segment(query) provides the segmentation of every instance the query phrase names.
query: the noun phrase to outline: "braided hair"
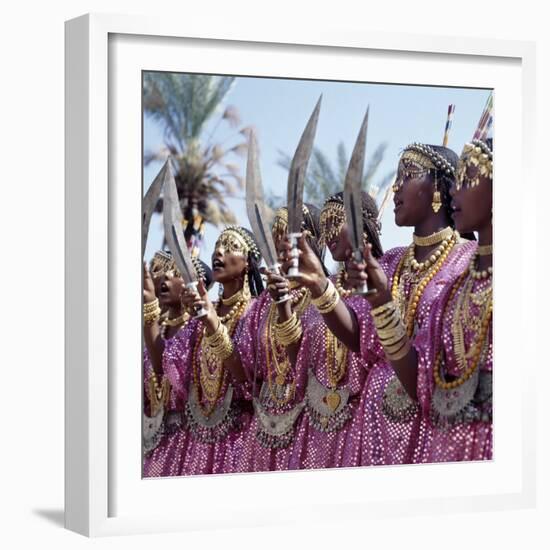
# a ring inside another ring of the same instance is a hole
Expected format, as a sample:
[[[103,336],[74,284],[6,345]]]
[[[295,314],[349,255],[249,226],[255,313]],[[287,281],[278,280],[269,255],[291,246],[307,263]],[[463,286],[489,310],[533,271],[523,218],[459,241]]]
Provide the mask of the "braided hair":
[[[256,240],[252,232],[242,226],[240,230],[246,234],[247,238],[251,240],[254,244],[254,246],[250,248],[247,258],[248,268],[248,282],[250,290],[252,296],[256,297],[260,295],[264,289],[263,282],[259,268],[261,261],[261,257]]]
[[[308,203],[304,203],[304,222],[303,220],[304,229],[312,234],[307,239],[309,245],[319,260],[323,269],[324,274],[328,276],[329,272],[324,263],[326,248],[320,241],[321,234],[320,225],[320,218],[321,210],[315,205]]]
[[[436,167],[436,169],[432,171],[437,182],[437,190],[439,190],[441,197],[442,207],[444,211],[448,225],[454,228],[454,221],[452,217],[452,212],[450,190],[455,183],[456,175],[456,171],[459,159],[457,154],[449,148],[443,146],[433,145],[427,145],[447,161],[452,167],[453,171],[450,173],[443,168]]]
[[[308,244],[319,260],[321,264],[324,273],[328,276],[329,272],[324,263],[324,259],[326,250],[325,246],[321,243],[320,210],[317,206],[309,203],[303,203],[303,209],[302,230],[307,232],[307,240]],[[279,231],[287,232],[288,224],[288,208],[285,206],[278,209],[275,214],[274,226]]]

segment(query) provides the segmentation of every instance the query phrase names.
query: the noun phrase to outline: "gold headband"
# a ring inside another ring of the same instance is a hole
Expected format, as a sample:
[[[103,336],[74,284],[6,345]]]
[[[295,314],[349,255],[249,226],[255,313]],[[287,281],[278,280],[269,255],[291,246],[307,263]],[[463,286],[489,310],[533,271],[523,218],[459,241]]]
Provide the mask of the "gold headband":
[[[465,145],[458,164],[458,171],[456,185],[456,189],[461,189],[467,177],[467,172],[468,168],[473,167],[478,168],[475,177],[467,180],[467,188],[471,188],[479,185],[481,178],[486,177],[492,181],[493,169],[493,153],[485,142],[478,140],[473,140],[472,142]]]
[[[157,277],[165,274],[170,271],[176,271],[175,263],[171,255],[163,251],[157,251],[154,256],[151,262],[150,270],[153,277]]]
[[[227,226],[222,232],[218,240],[219,243],[225,235],[232,236],[240,245],[243,249],[247,256],[250,252],[258,260],[261,256],[261,255],[255,243],[248,233],[244,229],[239,226]]]
[[[415,142],[407,146],[400,159],[409,159],[426,169],[436,169],[444,173],[449,176],[454,175],[455,171],[455,167],[442,155],[437,151],[428,145]]]
[[[409,162],[411,163],[420,169],[430,170],[431,169],[435,169],[435,166],[431,160],[422,154],[416,151],[412,150],[406,150],[402,155],[400,160],[404,162]]]
[[[164,251],[157,251],[154,256],[151,262],[151,273],[153,277],[157,277],[168,274],[169,272],[173,272],[174,277],[182,277],[176,266],[175,262],[170,254]],[[206,278],[206,272],[202,263],[196,256],[191,258],[196,273],[199,278],[205,280]]]
[[[288,211],[287,207],[281,207],[275,212],[273,226],[271,231],[278,233],[286,233],[288,228]],[[312,218],[309,210],[305,204],[301,207],[304,215],[303,225],[303,229],[306,230],[307,228],[305,221],[305,217],[310,216],[310,221],[311,231],[315,238],[315,225]]]

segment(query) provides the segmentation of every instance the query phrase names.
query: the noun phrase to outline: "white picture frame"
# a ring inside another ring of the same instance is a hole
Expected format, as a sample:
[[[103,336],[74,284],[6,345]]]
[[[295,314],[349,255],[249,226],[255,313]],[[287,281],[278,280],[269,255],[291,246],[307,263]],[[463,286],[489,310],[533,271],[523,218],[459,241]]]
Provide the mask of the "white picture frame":
[[[245,31],[211,29],[205,21],[187,25],[170,19],[132,16],[88,15],[66,22],[66,453],[65,523],[68,529],[90,536],[98,536],[282,523],[296,521],[322,521],[325,499],[335,504],[331,519],[356,519],[426,513],[531,507],[535,501],[535,430],[528,418],[535,417],[534,350],[519,342],[512,350],[513,331],[527,331],[526,319],[535,317],[535,290],[530,284],[527,270],[512,283],[519,294],[518,311],[499,306],[499,296],[505,297],[509,280],[499,242],[518,251],[519,261],[536,270],[536,254],[526,235],[536,232],[536,220],[523,195],[510,196],[506,183],[528,182],[534,173],[535,75],[535,43],[483,39],[465,39],[369,32],[360,35],[311,27],[300,32],[260,25]],[[435,62],[449,86],[470,79],[495,89],[495,250],[495,363],[497,367],[495,398],[495,459],[489,463],[407,466],[345,470],[147,480],[136,477],[142,453],[134,454],[141,442],[139,387],[131,371],[139,374],[140,347],[131,352],[130,367],[122,365],[117,336],[122,341],[140,341],[141,305],[140,234],[141,166],[131,162],[142,154],[136,146],[136,128],[141,142],[141,111],[136,121],[134,91],[122,109],[116,98],[121,86],[130,86],[139,69],[175,69],[169,50],[188,47],[194,54],[189,62],[209,73],[232,59],[206,54],[225,48],[239,58],[239,47],[248,53],[240,62],[249,63],[249,74],[311,77],[319,58],[327,71],[335,57],[357,63],[384,57],[384,65],[400,68],[394,79],[406,78],[408,83],[435,83],[423,76]],[[120,122],[114,104],[129,116],[129,140],[118,140]],[[262,69],[254,54],[274,55],[272,63]],[[120,197],[134,181],[135,190],[122,210]],[[506,221],[515,211],[517,231],[507,234]],[[311,56],[312,63],[287,63],[288,57]],[[127,265],[128,284],[120,285],[120,265]],[[119,390],[128,383],[137,395],[127,399]],[[268,502],[260,496],[276,488],[279,493]],[[211,505],[211,494],[233,495]],[[521,358],[522,370],[514,379],[513,366]],[[127,313],[125,328],[120,328],[120,311]],[[159,49],[163,57],[154,58],[153,41]],[[512,325],[506,321],[513,314],[521,321]],[[178,494],[176,509],[170,498]],[[277,56],[287,64],[277,67]]]

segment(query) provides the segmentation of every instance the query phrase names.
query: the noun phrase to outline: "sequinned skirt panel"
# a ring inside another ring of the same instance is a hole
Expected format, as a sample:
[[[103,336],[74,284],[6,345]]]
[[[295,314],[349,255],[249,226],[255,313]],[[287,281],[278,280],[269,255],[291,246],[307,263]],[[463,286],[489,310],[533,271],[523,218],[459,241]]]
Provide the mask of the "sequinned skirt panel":
[[[183,465],[187,450],[190,437],[189,432],[185,429],[178,429],[176,432],[164,435],[156,448],[148,455],[144,456],[143,467],[143,477],[157,477],[178,476],[183,475]]]
[[[361,448],[360,464],[364,466],[402,464],[413,463],[417,444],[423,447],[426,435],[426,423],[422,422],[421,415],[417,412],[405,415],[396,414],[391,417],[388,413],[388,405],[392,403],[387,398],[386,390],[394,377],[393,371],[390,365],[382,363],[373,367],[369,374],[363,392],[360,406],[364,413],[363,434]]]
[[[289,460],[289,470],[346,467],[359,466],[361,442],[361,427],[363,423],[363,415],[359,405],[359,399],[351,399],[349,403],[351,417],[340,430],[332,432],[325,432],[317,430],[312,424],[307,414],[303,414],[298,420]]]
[[[493,431],[491,422],[473,422],[475,423],[458,425],[448,430],[443,430],[431,428],[423,449],[419,452],[417,461],[425,463],[491,460],[493,456]]]
[[[277,471],[288,469],[292,444],[285,448],[269,448],[262,445],[258,439],[257,435],[261,427],[258,419],[254,417],[244,432],[239,446],[240,450],[239,455],[236,459],[235,464],[235,472],[242,472]]]
[[[241,413],[239,421],[239,429],[229,432],[222,440],[211,443],[204,443],[194,437],[190,434],[189,441],[183,461],[182,475],[198,475],[214,473],[234,473],[236,464],[239,460],[242,453],[243,445],[243,438],[248,429],[250,422],[250,415],[246,413]]]

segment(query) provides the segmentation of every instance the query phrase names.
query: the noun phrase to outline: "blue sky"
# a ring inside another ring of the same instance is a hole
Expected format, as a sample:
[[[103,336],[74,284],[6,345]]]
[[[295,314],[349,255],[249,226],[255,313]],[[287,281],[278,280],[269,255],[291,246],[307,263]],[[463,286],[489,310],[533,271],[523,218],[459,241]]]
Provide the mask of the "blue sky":
[[[243,125],[252,125],[256,128],[260,149],[260,161],[263,183],[266,194],[271,190],[275,195],[286,196],[287,171],[277,165],[280,149],[292,156],[307,121],[320,95],[323,97],[315,143],[331,160],[336,167],[336,150],[339,142],[344,142],[348,155],[351,151],[368,104],[370,109],[367,143],[367,160],[381,142],[386,142],[388,146],[377,176],[381,178],[396,168],[400,152],[405,146],[414,141],[435,144],[442,144],[448,104],[456,104],[449,145],[459,155],[463,144],[471,138],[489,94],[489,90],[401,85],[239,77],[225,99],[222,109],[231,104],[238,109]],[[397,228],[394,223],[392,204],[384,212],[382,220],[382,243],[385,250],[410,243],[412,228]],[[162,146],[162,128],[145,116],[144,123],[144,150],[154,150]],[[150,258],[162,243],[162,225],[159,215],[152,218],[145,258]],[[239,192],[238,196],[227,201],[242,226],[248,226],[243,193]],[[208,225],[201,258],[209,264],[213,245],[220,230]],[[152,163],[144,169],[144,186],[146,190],[161,167],[160,163]],[[235,132],[222,123],[217,127],[214,138],[215,142],[232,139]],[[246,159],[234,156],[230,161],[242,167],[243,176]],[[207,127],[204,135],[208,136],[211,128]]]

